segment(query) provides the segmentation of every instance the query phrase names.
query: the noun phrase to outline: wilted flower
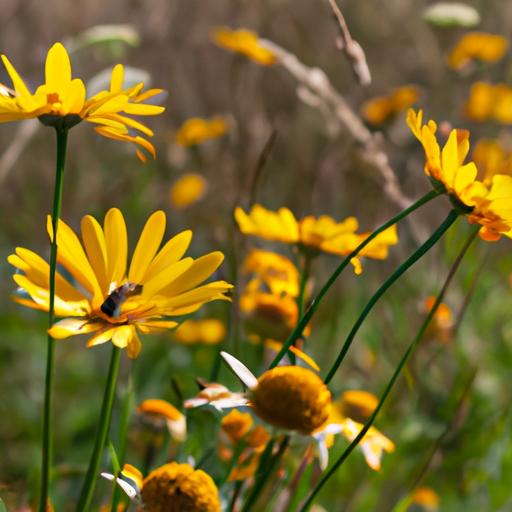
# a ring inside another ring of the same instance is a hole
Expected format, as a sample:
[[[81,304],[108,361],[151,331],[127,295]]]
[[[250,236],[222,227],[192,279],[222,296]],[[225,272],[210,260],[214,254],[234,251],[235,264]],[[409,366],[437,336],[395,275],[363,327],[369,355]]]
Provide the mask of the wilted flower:
[[[218,344],[226,337],[226,329],[224,323],[217,319],[211,318],[206,319],[194,320],[186,320],[173,332],[173,336],[176,341],[185,344]]]
[[[206,140],[219,137],[225,134],[227,130],[227,123],[225,119],[219,116],[209,119],[195,118],[191,118],[185,121],[179,129],[176,135],[176,143],[185,147],[200,144]]]
[[[357,234],[358,222],[355,217],[350,217],[339,223],[330,217],[325,215],[318,217],[308,216],[298,221],[288,208],[281,208],[276,212],[269,211],[256,203],[248,214],[238,207],[235,210],[235,218],[242,233],[255,236],[269,240],[273,240],[297,245],[303,250],[314,255],[321,251],[342,256],[348,255],[363,241],[368,237],[370,233]],[[359,256],[377,259],[385,259],[388,254],[388,248],[398,242],[396,226],[392,226],[379,235],[373,240],[360,252],[358,257],[351,259],[357,274],[362,272]]]
[[[197,259],[182,258],[191,241],[192,231],[185,231],[173,237],[159,250],[165,230],[166,218],[162,211],[157,211],[148,219],[134,251],[129,269],[127,265],[128,244],[126,226],[122,213],[114,208],[107,213],[103,227],[91,216],[85,216],[81,222],[82,242],[68,225],[59,220],[57,243],[59,248],[58,263],[76,280],[76,286],[58,272],[56,276],[55,315],[66,318],[55,323],[49,332],[52,337],[61,339],[80,334],[94,333],[86,346],[91,347],[111,340],[116,347],[127,348],[128,357],[136,358],[142,346],[137,333],[156,333],[175,327],[178,323],[167,318],[192,313],[211,300],[226,300],[226,293],[233,287],[222,280],[198,286],[218,268],[224,258],[221,252],[213,252]],[[27,249],[17,248],[16,253],[9,256],[8,261],[23,273],[14,274],[13,279],[30,297],[15,296],[15,300],[23,305],[45,311],[49,309],[48,264],[35,253]],[[48,234],[52,238],[51,218],[47,224]]]
[[[492,177],[490,188],[477,179],[478,170],[474,162],[463,163],[469,151],[469,132],[465,130],[452,130],[442,151],[436,138],[437,124],[431,120],[426,125],[422,124],[423,114],[421,110],[417,115],[413,110],[409,110],[407,120],[409,126],[416,137],[421,143],[425,152],[426,161],[424,169],[436,189],[449,195],[452,202],[459,212],[466,214],[469,222],[482,225],[479,234],[481,238],[488,241],[498,240],[503,235],[512,237],[512,211],[510,207],[512,199],[512,177],[507,175],[496,175]]]
[[[456,44],[452,50],[448,58],[448,62],[451,67],[457,70],[464,68],[476,60],[491,63],[500,60],[506,52],[508,47],[508,41],[505,37],[498,35],[481,32],[470,32],[463,35]]]
[[[276,64],[277,60],[273,53],[269,50],[265,48],[260,44],[258,35],[254,32],[246,29],[233,30],[226,27],[219,27],[213,32],[212,37],[215,43],[221,47],[244,55],[257,63],[268,66]]]
[[[365,102],[361,108],[363,117],[370,123],[374,125],[378,125],[383,123],[392,116],[402,111],[415,104],[419,100],[420,91],[418,87],[413,85],[405,85],[395,89],[387,95],[375,97]]]
[[[165,111],[164,107],[143,103],[163,91],[159,89],[152,89],[142,93],[144,84],[140,83],[127,89],[123,88],[124,76],[124,68],[121,64],[113,67],[109,90],[104,90],[87,99],[85,85],[81,79],[72,78],[71,65],[68,53],[61,43],[55,43],[48,51],[45,68],[45,83],[39,86],[32,94],[6,56],[2,55],[3,62],[12,81],[14,89],[12,93],[3,85],[0,89],[0,122],[5,122],[33,118],[38,118],[44,124],[64,128],[70,128],[83,120],[97,124],[95,131],[106,137],[133,143],[146,151],[154,158],[156,154],[153,145],[142,136],[130,134],[130,129],[149,137],[154,133],[143,124],[127,116],[134,115],[156,115]],[[146,161],[145,155],[137,148],[136,153],[141,160]]]
[[[188,207],[202,199],[206,193],[208,188],[208,183],[204,177],[195,173],[188,173],[183,175],[172,184],[169,194],[169,197],[171,204],[175,209],[180,210]]]
[[[471,120],[477,122],[483,122],[493,120],[503,124],[512,124],[512,88],[506,84],[490,84],[486,82],[475,82],[471,88],[469,97],[464,109],[464,114]]]
[[[145,399],[137,408],[137,412],[139,415],[144,416],[152,422],[159,424],[161,423],[166,425],[171,437],[178,442],[183,442],[186,438],[187,431],[186,426],[186,417],[170,403],[161,399]]]

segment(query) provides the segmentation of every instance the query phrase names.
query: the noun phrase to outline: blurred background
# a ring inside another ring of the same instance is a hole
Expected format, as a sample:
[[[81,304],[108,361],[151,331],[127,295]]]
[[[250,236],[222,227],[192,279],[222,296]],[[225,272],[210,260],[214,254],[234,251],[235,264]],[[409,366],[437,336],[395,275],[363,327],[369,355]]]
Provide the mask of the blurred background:
[[[422,149],[407,129],[403,108],[375,126],[361,115],[365,102],[409,83],[418,87],[417,107],[425,108],[428,118],[470,128],[472,142],[484,137],[511,143],[508,124],[491,120],[477,124],[463,113],[473,82],[510,83],[512,76],[510,51],[499,60],[459,72],[447,66],[447,56],[461,36],[472,29],[511,37],[512,3],[495,0],[467,1],[481,17],[471,28],[425,21],[424,13],[431,3],[417,0],[345,0],[339,3],[352,35],[364,49],[373,80],[369,86],[361,87],[343,53],[335,45],[338,29],[327,1],[243,0],[120,0],[83,2],[2,0],[1,49],[32,88],[42,82],[45,54],[54,41],[62,41],[72,53],[73,72],[91,85],[101,83],[101,72],[119,62],[131,67],[127,78],[165,89],[165,114],[149,120],[159,158],[142,165],[126,144],[101,138],[84,122],[71,131],[65,179],[63,219],[76,229],[83,214],[94,214],[100,221],[111,206],[124,211],[133,246],[149,213],[162,208],[168,216],[167,236],[189,228],[194,231],[191,256],[220,249],[227,257],[218,276],[243,287],[240,266],[250,247],[266,247],[293,258],[291,248],[241,236],[233,219],[233,208],[257,202],[273,210],[285,205],[298,216],[327,214],[338,220],[355,214],[363,231],[369,231],[401,210],[400,200],[386,192],[382,172],[365,157],[365,151],[348,128],[319,107],[283,65],[263,66],[214,44],[211,32],[217,27],[248,28],[297,56],[307,66],[321,68],[350,107],[376,136],[392,167],[403,201],[416,199],[431,188],[424,175]],[[447,337],[433,330],[416,353],[376,424],[396,444],[396,453],[386,455],[380,472],[371,471],[357,451],[320,496],[319,503],[327,510],[390,511],[420,482],[437,493],[441,510],[512,510],[509,477],[512,467],[510,367],[512,363],[511,270],[510,240],[494,243],[476,242],[470,251],[446,300],[456,327]],[[8,298],[15,288],[6,258],[18,245],[48,256],[45,218],[52,206],[55,134],[36,122],[0,124],[0,436],[0,495],[12,511],[28,507],[37,488],[46,337],[46,315],[21,308]],[[463,220],[390,291],[365,324],[350,355],[331,385],[334,396],[347,389],[363,389],[379,395],[424,317],[424,299],[438,291],[470,227]],[[90,451],[99,409],[109,349],[108,345],[85,351],[85,340],[71,339],[57,345],[55,418],[56,510],[71,510]],[[449,202],[442,197],[399,225],[400,242],[385,261],[366,260],[362,277],[346,270],[314,320],[307,348],[323,370],[329,368],[357,314],[380,283],[434,229],[449,211]],[[146,398],[165,398],[176,404],[196,393],[195,376],[210,378],[219,345],[184,346],[170,334],[144,338],[142,356],[132,363],[125,358],[119,384],[119,409],[128,388],[135,404]],[[230,305],[214,303],[203,308],[198,316],[220,318],[228,329],[222,347],[236,353],[257,373],[261,370],[259,349],[249,343],[237,312]],[[193,146],[178,145],[175,134],[188,118],[222,116],[227,126],[224,134]],[[200,200],[184,208],[170,202],[171,186],[187,172],[201,175],[208,187]],[[219,422],[212,413],[193,413],[188,453],[199,459]],[[340,258],[322,254],[314,262],[310,287],[313,292],[333,270]],[[128,442],[127,462],[140,460],[142,449],[133,435]],[[116,25],[100,36],[85,31],[103,25]],[[227,370],[220,368],[219,382],[236,384]],[[330,453],[335,457],[347,443],[340,439]],[[270,148],[263,165],[257,166],[266,145]],[[0,83],[11,84],[5,71],[0,70]],[[98,486],[108,496],[108,483]],[[116,412],[114,430],[121,419]]]

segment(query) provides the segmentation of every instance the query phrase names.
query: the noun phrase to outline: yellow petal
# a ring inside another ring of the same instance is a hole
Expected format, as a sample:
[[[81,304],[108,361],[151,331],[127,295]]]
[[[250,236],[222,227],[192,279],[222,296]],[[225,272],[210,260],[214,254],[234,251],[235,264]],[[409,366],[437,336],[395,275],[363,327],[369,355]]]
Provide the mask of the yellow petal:
[[[92,216],[88,215],[82,218],[81,227],[82,239],[88,258],[97,277],[100,287],[104,294],[108,294],[109,290],[110,282],[107,278],[107,253],[105,240],[103,230],[97,221]]]
[[[62,103],[62,111],[66,114],[79,114],[82,110],[85,102],[86,94],[85,84],[79,79],[73,79],[61,94],[63,94]]]
[[[128,325],[123,325],[115,328],[112,337],[112,343],[116,346],[120,348],[126,348],[130,342],[134,334],[134,330],[132,326]]]
[[[78,319],[66,318],[56,323],[50,328],[48,332],[53,339],[64,339],[75,335],[84,334],[96,331],[101,328],[102,323],[92,322],[82,319]]]
[[[127,349],[127,354],[129,358],[133,359],[137,358],[140,352],[142,347],[141,342],[134,327],[132,325],[132,333],[131,337],[128,342]]]
[[[137,103],[137,104],[133,103],[129,103],[123,108],[123,112],[134,115],[157,115],[162,113],[165,111],[165,107],[154,105],[150,105]]]
[[[45,79],[47,87],[53,92],[61,91],[65,86],[66,88],[71,80],[71,65],[68,53],[62,44],[58,42],[51,47],[47,55],[45,67]]]
[[[88,340],[87,345],[88,348],[101,344],[111,340],[116,328],[107,327],[102,330]]]
[[[118,64],[112,69],[110,88],[110,93],[121,93],[124,81],[124,65]]]
[[[31,94],[24,82],[19,75],[6,56],[2,54],[2,60],[11,79],[15,90],[17,94],[21,96],[30,98]]]
[[[186,258],[164,268],[162,271],[155,275],[150,279],[144,281],[143,292],[145,296],[150,297],[157,294],[181,275],[193,265],[193,258]]]
[[[125,278],[127,259],[128,245],[126,225],[122,214],[120,210],[116,208],[112,208],[107,213],[104,220],[104,229],[106,246],[107,262],[107,273],[106,278],[108,282],[118,284]]]

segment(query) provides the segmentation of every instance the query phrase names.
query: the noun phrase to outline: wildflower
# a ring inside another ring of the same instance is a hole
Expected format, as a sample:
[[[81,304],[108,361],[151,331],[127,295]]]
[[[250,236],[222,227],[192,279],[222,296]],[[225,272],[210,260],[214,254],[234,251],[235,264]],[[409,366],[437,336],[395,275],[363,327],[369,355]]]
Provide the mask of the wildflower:
[[[195,470],[188,464],[182,464],[171,462],[153,470],[142,481],[142,474],[137,469],[130,465],[125,465],[121,473],[121,477],[115,478],[112,474],[104,473],[100,474],[105,478],[116,481],[131,499],[141,502],[145,510],[149,512],[181,512],[185,511],[202,512],[220,512],[221,508],[218,490],[212,478],[206,473],[199,469]]]
[[[482,175],[482,181],[487,186],[491,185],[493,176],[498,174],[507,175],[512,175],[512,152],[505,150],[502,146],[499,141],[490,139],[480,139],[475,145],[472,154],[472,158],[476,165]]]
[[[480,32],[469,32],[461,37],[452,50],[448,58],[448,63],[453,69],[460,70],[466,67],[476,60],[492,63],[501,59],[505,54],[508,47],[508,40],[503,36]]]
[[[222,418],[221,424],[221,428],[228,436],[232,443],[236,443],[246,436],[246,435],[250,430],[253,425],[254,421],[249,413],[242,413],[236,409],[232,409],[227,415]]]
[[[185,121],[176,134],[176,143],[185,147],[200,144],[206,140],[220,137],[226,133],[227,129],[227,122],[221,117],[217,116],[210,119],[195,118],[191,118]]]
[[[199,343],[212,345],[211,344],[219,344],[226,336],[226,329],[224,324],[219,320],[211,318],[212,319],[190,320],[184,321],[173,333],[174,339],[183,344],[194,344]]]
[[[512,88],[506,84],[490,84],[486,82],[475,82],[471,88],[469,97],[464,108],[465,115],[471,120],[477,122],[484,122],[489,120],[493,120],[503,124],[512,124]]]
[[[163,91],[159,89],[151,89],[142,93],[144,83],[139,83],[132,87],[123,89],[124,67],[118,64],[113,68],[109,90],[104,90],[86,99],[86,87],[81,79],[72,78],[71,65],[68,53],[61,43],[55,43],[47,53],[45,68],[45,83],[39,86],[32,94],[6,56],[2,54],[2,60],[13,83],[14,90],[11,95],[3,85],[0,91],[0,122],[6,122],[34,118],[38,118],[43,124],[68,129],[84,120],[95,124],[97,132],[106,137],[133,143],[140,148],[135,151],[141,160],[146,161],[142,148],[155,158],[156,154],[153,145],[141,135],[131,135],[130,129],[150,138],[154,134],[149,128],[129,116],[134,115],[150,116],[162,113],[166,109],[160,106],[143,103]]]
[[[220,383],[204,383],[198,379],[200,390],[195,398],[185,400],[184,405],[187,409],[209,405],[220,411],[225,408],[241,407],[248,405],[248,401],[244,394],[240,393],[234,393]]]
[[[493,176],[489,187],[477,179],[478,170],[474,162],[463,163],[469,151],[469,132],[465,130],[452,130],[442,151],[436,138],[437,127],[435,121],[429,121],[427,125],[422,124],[423,111],[416,114],[413,110],[409,110],[407,120],[409,126],[416,137],[421,143],[425,152],[426,161],[424,169],[436,189],[449,195],[452,202],[459,212],[466,214],[469,222],[473,224],[478,224],[482,226],[479,232],[480,237],[487,241],[496,241],[503,235],[512,237],[512,212],[509,206],[512,199],[512,176],[498,174]]]
[[[205,178],[198,174],[194,173],[188,173],[183,175],[177,180],[173,184],[169,192],[169,196],[171,204],[175,209],[180,210],[188,207],[202,199],[206,193],[208,188],[208,183]]]
[[[419,505],[429,512],[436,512],[439,508],[439,503],[440,501],[439,496],[432,488],[428,487],[419,487],[414,491],[410,497],[410,505]]]
[[[309,369],[298,366],[280,366],[266,371],[258,379],[239,361],[223,351],[221,355],[235,373],[248,388],[249,405],[261,419],[274,426],[289,430],[294,430],[306,435],[310,434],[321,426],[328,419],[331,407],[331,394],[319,376]]]
[[[416,103],[418,101],[420,92],[418,87],[413,85],[406,85],[394,89],[390,94],[373,98],[363,104],[362,109],[362,115],[368,122],[374,125],[379,125],[383,123],[392,116],[402,111]]]
[[[252,60],[262,65],[269,66],[276,64],[277,60],[273,53],[261,45],[257,34],[252,31],[245,29],[232,30],[226,27],[219,27],[213,32],[212,37],[215,43],[219,46],[234,52],[240,53]]]
[[[440,303],[434,315],[433,320],[429,326],[428,335],[432,337],[437,337],[442,343],[447,343],[451,340],[454,323],[454,317],[451,309],[446,303]],[[430,312],[436,300],[435,296],[429,296],[424,302],[423,310],[427,313]]]
[[[340,398],[336,403],[339,408],[340,413],[345,417],[348,417],[358,421],[364,422],[364,420],[371,416],[378,404],[378,398],[371,393],[361,390],[348,390],[343,392]]]
[[[187,432],[186,425],[186,420],[185,416],[167,401],[159,399],[146,399],[137,408],[137,413],[146,417],[154,424],[158,427],[163,422],[168,428],[171,438],[179,442],[185,441]]]
[[[190,314],[207,302],[214,300],[226,300],[226,293],[233,287],[222,280],[198,286],[216,270],[223,260],[222,252],[212,252],[195,260],[189,257],[182,258],[190,243],[192,235],[191,231],[185,231],[173,237],[159,250],[166,224],[165,213],[156,211],[148,220],[142,232],[127,270],[128,241],[125,222],[121,212],[114,208],[107,213],[103,227],[91,216],[85,216],[81,222],[82,242],[68,225],[59,219],[57,242],[59,247],[58,262],[76,281],[76,286],[58,272],[56,278],[55,315],[63,318],[51,327],[49,334],[58,340],[79,334],[93,334],[87,344],[88,348],[109,341],[119,348],[127,348],[128,357],[136,358],[142,346],[137,333],[147,334],[161,332],[176,326],[177,322],[169,320],[168,317]],[[17,248],[16,253],[9,256],[8,261],[23,273],[14,274],[13,279],[30,298],[16,296],[15,301],[32,308],[47,311],[49,307],[48,276],[50,267],[43,259],[29,249]],[[48,219],[47,228],[52,239],[51,219]]]
[[[339,223],[330,217],[324,215],[319,217],[308,216],[298,221],[290,210],[286,208],[280,208],[276,213],[268,210],[259,205],[254,205],[248,215],[239,206],[235,210],[235,218],[242,233],[262,238],[296,245],[308,254],[315,255],[322,251],[342,256],[346,256],[368,237],[370,233],[357,234],[358,220],[351,216]],[[388,248],[398,242],[396,231],[396,226],[392,226],[372,240],[359,254],[363,256],[378,259],[385,259],[388,254]],[[362,269],[359,257],[351,259],[357,274],[361,273]]]

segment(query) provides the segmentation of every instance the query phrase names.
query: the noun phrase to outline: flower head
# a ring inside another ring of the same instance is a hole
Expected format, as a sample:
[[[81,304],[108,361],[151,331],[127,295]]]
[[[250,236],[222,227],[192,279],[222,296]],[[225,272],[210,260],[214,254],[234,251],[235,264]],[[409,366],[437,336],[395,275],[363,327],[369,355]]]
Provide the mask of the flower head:
[[[440,303],[428,328],[428,333],[430,336],[437,337],[441,342],[445,343],[449,342],[452,338],[454,323],[454,317],[453,312],[449,306],[443,302]],[[423,309],[426,313],[430,312],[436,300],[435,296],[429,296],[424,302]]]
[[[477,166],[482,177],[483,183],[487,186],[491,185],[493,176],[498,174],[505,175],[512,175],[512,152],[505,149],[498,140],[486,139],[480,139],[476,143],[472,152],[472,158]]]
[[[110,209],[106,216],[103,227],[91,216],[85,216],[81,222],[82,242],[68,225],[59,220],[57,243],[59,248],[58,263],[74,278],[74,284],[58,272],[56,278],[55,315],[64,319],[55,323],[49,331],[52,337],[62,339],[79,334],[93,334],[88,343],[88,348],[109,341],[120,348],[127,348],[128,357],[136,358],[142,346],[137,333],[158,333],[174,327],[178,324],[168,318],[193,313],[207,302],[226,299],[226,293],[233,287],[222,280],[201,285],[221,264],[224,255],[216,251],[196,259],[183,257],[191,241],[192,232],[185,231],[173,237],[159,250],[165,229],[166,217],[162,211],[157,211],[148,219],[134,251],[129,268],[127,268],[128,240],[124,218],[118,209]],[[23,273],[16,273],[12,278],[30,298],[16,296],[15,300],[29,307],[46,311],[49,307],[49,266],[43,259],[29,249],[17,248],[16,253],[9,256],[8,261]],[[48,219],[48,233],[52,239],[51,219]]]
[[[226,27],[219,27],[213,32],[212,37],[215,43],[219,46],[228,50],[242,54],[259,64],[268,66],[276,64],[277,60],[272,52],[260,44],[258,35],[254,32],[246,29],[233,30]]]
[[[337,406],[342,416],[351,418],[358,421],[364,422],[364,420],[371,416],[378,404],[378,398],[373,394],[363,390],[346,390],[341,396],[333,405]]]
[[[208,345],[220,343],[226,336],[226,328],[223,322],[217,319],[211,318],[206,319],[194,320],[187,320],[182,323],[178,327],[173,333],[174,339],[179,342],[186,345],[195,344],[208,344]]]
[[[493,120],[502,124],[512,124],[512,87],[506,84],[492,84],[481,81],[474,83],[471,87],[469,97],[465,105],[464,110],[465,115],[471,120],[477,122],[483,122]]]
[[[176,135],[176,143],[185,147],[200,144],[206,140],[220,137],[226,133],[228,128],[226,120],[218,115],[209,119],[195,118],[191,118],[185,121],[179,129]]]
[[[425,510],[429,512],[436,512],[439,508],[440,499],[438,494],[430,487],[419,487],[412,493],[409,499],[410,504],[419,505]]]
[[[456,44],[452,50],[448,58],[448,63],[453,69],[460,70],[466,67],[476,60],[491,63],[500,60],[506,53],[508,46],[508,42],[505,37],[498,35],[480,32],[470,32],[463,35]]]
[[[172,206],[178,210],[184,209],[201,200],[207,192],[208,187],[208,183],[204,177],[199,174],[193,173],[188,173],[183,175],[173,183],[169,193],[169,198]]]
[[[166,425],[172,438],[179,442],[183,442],[186,438],[187,429],[186,428],[186,417],[170,403],[161,399],[146,399],[137,406],[137,413],[149,419],[150,421],[159,423],[162,422]]]
[[[64,46],[60,43],[55,43],[47,53],[45,68],[45,83],[40,85],[33,94],[5,55],[1,57],[13,84],[14,90],[12,94],[6,93],[5,85],[0,90],[0,122],[6,122],[34,118],[39,118],[43,124],[65,128],[69,128],[84,120],[95,124],[97,132],[106,137],[133,143],[140,148],[135,151],[143,162],[146,158],[141,149],[145,150],[155,158],[155,150],[152,144],[138,133],[150,138],[154,133],[143,124],[128,116],[135,115],[156,115],[165,111],[164,107],[147,104],[144,102],[162,92],[159,88],[143,92],[143,82],[129,88],[123,88],[124,76],[124,69],[122,65],[117,65],[113,68],[109,90],[104,90],[89,98],[86,97],[86,87],[81,79],[73,78],[69,56]]]
[[[302,249],[313,255],[321,251],[342,256],[348,255],[363,241],[368,237],[370,233],[357,234],[358,225],[357,218],[349,217],[339,223],[330,217],[325,215],[318,217],[308,216],[298,221],[290,210],[286,208],[280,208],[276,213],[268,210],[259,205],[254,205],[248,215],[239,206],[235,211],[235,218],[242,233],[255,236],[269,240],[273,240],[297,245]],[[368,257],[378,259],[385,259],[388,254],[388,248],[398,242],[396,231],[396,226],[392,226],[372,240],[359,254]],[[357,274],[362,271],[359,257],[351,259]]]
[[[392,116],[402,111],[416,103],[419,98],[420,92],[418,87],[413,85],[405,85],[395,89],[387,95],[375,97],[364,103],[361,110],[364,118],[370,123],[374,125],[382,124]]]

